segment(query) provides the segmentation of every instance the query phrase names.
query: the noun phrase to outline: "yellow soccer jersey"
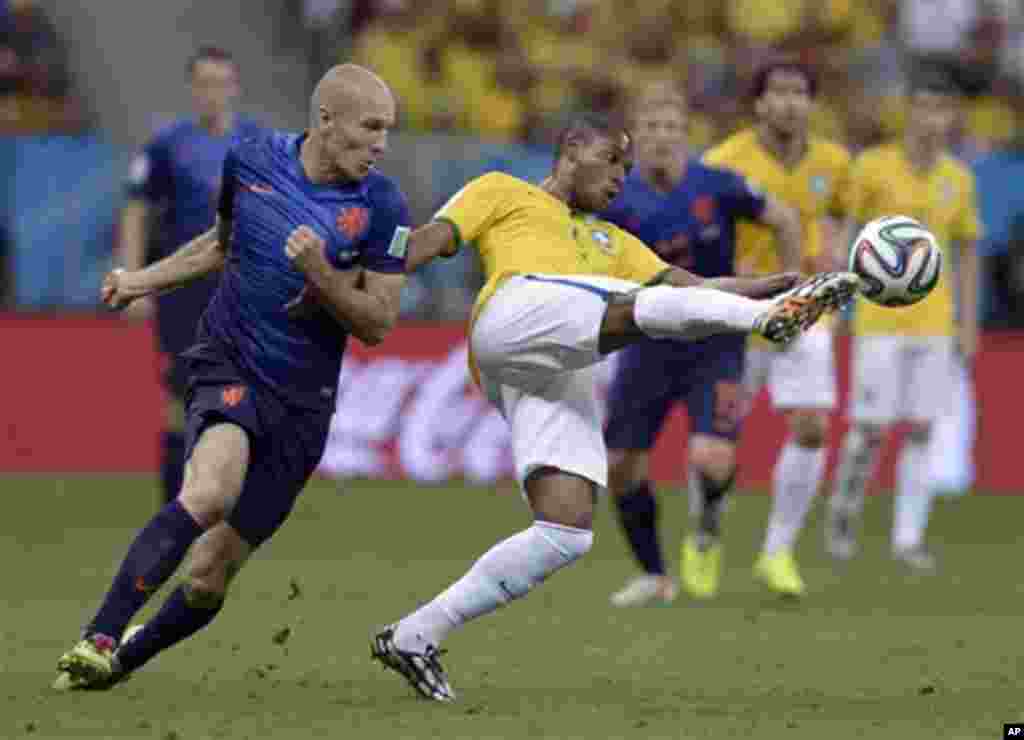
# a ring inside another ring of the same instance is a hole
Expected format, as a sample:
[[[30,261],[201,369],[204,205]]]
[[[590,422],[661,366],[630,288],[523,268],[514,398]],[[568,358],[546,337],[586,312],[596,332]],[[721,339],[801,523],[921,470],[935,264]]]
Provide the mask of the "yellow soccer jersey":
[[[974,178],[967,167],[947,154],[927,174],[915,171],[905,156],[902,144],[889,144],[867,150],[859,155],[853,166],[848,208],[851,217],[861,225],[881,216],[904,215],[917,219],[933,233],[943,251],[943,269],[938,283],[931,294],[919,303],[908,307],[882,307],[864,300],[858,301],[855,312],[854,331],[859,334],[947,336],[954,332],[955,318],[951,250],[954,244],[962,245],[980,238],[982,232],[976,202]]]
[[[515,274],[534,273],[598,275],[645,283],[671,267],[631,234],[591,215],[572,212],[568,205],[539,187],[500,172],[492,172],[473,180],[451,198],[435,216],[435,220],[446,221],[454,226],[459,245],[473,243],[480,254],[485,280],[473,310],[473,319],[504,279]]]
[[[844,201],[843,194],[849,178],[850,156],[844,147],[819,137],[811,136],[806,154],[796,167],[789,169],[761,145],[755,129],[751,128],[737,133],[706,153],[703,160],[710,165],[731,169],[742,175],[754,186],[773,196],[785,204],[798,210],[802,226],[802,246],[805,257],[816,257],[822,249],[821,219],[827,215],[842,216]],[[736,262],[738,271],[759,274],[779,272],[780,263],[773,233],[768,226],[750,222],[738,224]]]

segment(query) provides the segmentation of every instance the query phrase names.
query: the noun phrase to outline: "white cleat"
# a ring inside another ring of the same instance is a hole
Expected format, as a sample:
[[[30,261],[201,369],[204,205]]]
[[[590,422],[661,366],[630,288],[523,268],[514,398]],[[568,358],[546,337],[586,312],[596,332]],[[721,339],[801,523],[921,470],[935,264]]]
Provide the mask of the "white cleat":
[[[622,589],[613,594],[610,598],[611,605],[620,608],[670,604],[678,595],[678,586],[670,576],[645,574],[635,577]]]
[[[894,550],[893,555],[894,559],[901,563],[914,572],[921,574],[929,574],[934,573],[937,569],[937,562],[935,556],[922,545],[921,546],[898,549]]]

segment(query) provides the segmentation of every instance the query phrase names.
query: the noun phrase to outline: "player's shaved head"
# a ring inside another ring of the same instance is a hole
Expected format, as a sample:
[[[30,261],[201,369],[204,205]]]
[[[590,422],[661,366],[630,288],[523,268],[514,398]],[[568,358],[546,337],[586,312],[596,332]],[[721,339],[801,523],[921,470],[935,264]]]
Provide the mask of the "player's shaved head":
[[[369,69],[353,64],[342,64],[329,69],[316,86],[311,96],[311,118],[308,138],[310,157],[309,168],[314,170],[317,181],[357,181],[367,176],[379,157],[387,149],[387,133],[395,124],[395,101],[387,84]]]
[[[327,71],[315,87],[311,97],[311,113],[315,126],[321,109],[325,108],[329,111],[341,112],[366,102],[387,103],[393,104],[393,96],[387,84],[378,76],[367,68],[353,64],[341,64],[333,67]]]

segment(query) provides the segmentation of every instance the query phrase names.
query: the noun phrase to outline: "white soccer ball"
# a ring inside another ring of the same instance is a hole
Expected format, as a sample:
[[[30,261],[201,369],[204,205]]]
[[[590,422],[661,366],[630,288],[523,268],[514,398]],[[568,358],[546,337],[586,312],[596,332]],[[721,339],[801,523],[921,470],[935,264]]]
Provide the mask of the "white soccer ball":
[[[861,283],[860,292],[866,299],[883,306],[906,306],[919,302],[931,292],[939,281],[942,265],[942,251],[933,234],[918,221],[904,216],[889,216],[869,222],[857,236],[850,251],[849,270],[858,276]]]

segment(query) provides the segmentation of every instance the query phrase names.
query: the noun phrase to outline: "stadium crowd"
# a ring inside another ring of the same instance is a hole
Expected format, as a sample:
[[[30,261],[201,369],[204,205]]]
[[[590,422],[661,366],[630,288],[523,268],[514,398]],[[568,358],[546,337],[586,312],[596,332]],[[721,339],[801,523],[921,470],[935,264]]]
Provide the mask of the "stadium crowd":
[[[782,0],[767,4],[751,0],[726,0],[717,4],[690,0],[650,0],[636,3],[604,0],[355,0],[347,17],[354,59],[377,69],[393,85],[403,106],[403,127],[416,131],[455,131],[493,140],[548,144],[559,122],[576,109],[616,109],[627,91],[647,81],[671,78],[685,86],[691,98],[691,142],[702,149],[749,122],[744,99],[753,71],[769,55],[785,52],[813,68],[822,85],[813,125],[816,131],[858,150],[902,129],[904,114],[899,96],[909,76],[926,67],[940,70],[963,92],[966,102],[954,149],[967,157],[1009,145],[1024,117],[1024,10],[1011,0]]]

